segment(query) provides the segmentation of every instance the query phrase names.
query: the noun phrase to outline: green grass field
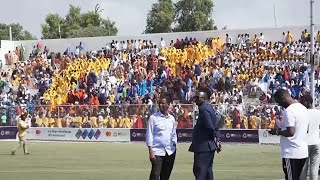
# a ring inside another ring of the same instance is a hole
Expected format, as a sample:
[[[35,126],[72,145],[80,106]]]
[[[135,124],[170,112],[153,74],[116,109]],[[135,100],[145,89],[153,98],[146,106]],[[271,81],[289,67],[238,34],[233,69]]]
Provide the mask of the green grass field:
[[[0,179],[3,180],[106,180],[144,180],[148,179],[150,166],[146,144],[86,143],[32,142],[28,143],[28,149],[31,154],[27,156],[22,155],[22,149],[18,151],[15,156],[10,155],[10,151],[13,147],[17,146],[17,142],[0,142]],[[267,180],[284,179],[281,165],[280,152],[280,147],[276,146],[240,145],[224,145],[222,153],[216,155],[214,163],[214,169],[215,179],[220,180],[253,180],[262,179]],[[193,154],[187,151],[189,144],[179,144],[175,165],[171,178],[173,180],[194,180],[192,170]]]

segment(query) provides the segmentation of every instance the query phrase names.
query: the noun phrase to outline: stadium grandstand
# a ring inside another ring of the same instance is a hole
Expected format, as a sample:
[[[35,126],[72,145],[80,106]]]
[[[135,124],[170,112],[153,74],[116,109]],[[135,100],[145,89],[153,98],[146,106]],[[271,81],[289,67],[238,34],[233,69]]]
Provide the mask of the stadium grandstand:
[[[229,31],[160,34],[126,38],[120,37],[50,40],[13,42],[9,41],[2,41],[0,53],[2,62],[0,87],[1,99],[1,117],[0,126],[15,126],[21,113],[25,111],[30,112],[27,121],[31,127],[47,127],[130,128],[145,128],[149,116],[157,111],[157,99],[163,94],[168,95],[174,102],[171,108],[172,114],[176,117],[178,128],[192,128],[196,118],[196,108],[191,102],[194,90],[201,86],[209,87],[212,92],[211,102],[219,111],[221,128],[260,129],[273,128],[281,121],[280,108],[274,105],[273,93],[280,88],[289,90],[292,96],[297,99],[310,89],[310,67],[305,62],[305,55],[310,49],[310,33],[304,28],[287,28],[280,29]],[[320,30],[317,25],[315,52],[320,54]],[[316,73],[316,96],[320,91],[320,75],[318,67]]]

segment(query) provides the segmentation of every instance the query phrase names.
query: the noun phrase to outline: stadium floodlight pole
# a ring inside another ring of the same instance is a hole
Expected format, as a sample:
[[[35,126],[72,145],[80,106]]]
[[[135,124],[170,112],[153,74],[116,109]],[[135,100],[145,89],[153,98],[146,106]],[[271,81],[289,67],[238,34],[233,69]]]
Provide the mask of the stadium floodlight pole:
[[[274,15],[274,23],[276,29],[277,27],[277,23],[276,10],[276,4],[274,3],[273,11]]]
[[[10,25],[9,28],[9,40],[12,41],[13,40],[12,37],[12,29]]]
[[[310,42],[311,40],[310,47],[311,45],[310,50],[311,71],[311,75],[310,73],[311,79],[310,77],[311,81],[310,86],[311,86],[310,91],[311,91],[311,95],[313,99],[312,108],[315,108],[315,70],[314,53],[314,31],[313,14],[313,8],[314,0],[310,0]]]
[[[59,33],[59,37],[61,40],[61,23],[59,23],[58,31]]]

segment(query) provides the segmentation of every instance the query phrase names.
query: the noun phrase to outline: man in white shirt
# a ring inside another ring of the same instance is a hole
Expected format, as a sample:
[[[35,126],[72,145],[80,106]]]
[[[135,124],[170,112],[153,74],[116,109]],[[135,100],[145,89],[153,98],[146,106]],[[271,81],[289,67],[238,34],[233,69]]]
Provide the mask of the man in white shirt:
[[[313,98],[308,94],[305,95],[300,98],[301,105],[302,103],[307,109],[308,107],[308,113],[310,118],[309,131],[307,137],[308,148],[309,152],[309,156],[304,167],[300,177],[300,180],[307,180],[307,176],[309,163],[310,163],[310,180],[318,180],[318,175],[320,160],[320,140],[319,136],[320,116],[320,111],[316,109],[310,109],[312,108]]]
[[[308,111],[306,107],[305,107],[290,96],[289,92],[283,89],[279,89],[274,96],[275,100],[281,107],[285,108],[283,112],[283,119],[281,123],[281,129],[272,129],[268,132],[273,135],[280,135],[280,142],[282,154],[282,158],[283,170],[285,174],[285,180],[299,180],[302,170],[305,164],[306,160],[308,156],[308,145],[306,141],[309,128],[309,120]]]
[[[165,48],[166,44],[163,38],[161,38],[160,45],[161,50],[162,49]]]
[[[147,127],[146,136],[146,143],[148,147],[149,151],[149,158],[151,162],[152,166],[150,175],[149,180],[159,180],[159,178],[162,180],[169,180],[174,165],[176,153],[177,136],[176,131],[176,125],[174,117],[168,113],[170,101],[168,97],[161,97],[159,103],[159,107],[160,111],[152,115],[149,119]]]

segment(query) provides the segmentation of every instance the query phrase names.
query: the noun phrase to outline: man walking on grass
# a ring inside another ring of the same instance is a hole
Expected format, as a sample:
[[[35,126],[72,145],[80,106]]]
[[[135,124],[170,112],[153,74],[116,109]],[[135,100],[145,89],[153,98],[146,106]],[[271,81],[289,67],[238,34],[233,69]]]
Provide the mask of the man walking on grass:
[[[23,147],[24,155],[29,155],[28,151],[27,153],[26,141],[27,129],[30,127],[26,124],[25,120],[27,115],[26,114],[22,114],[20,117],[20,119],[18,123],[18,132],[19,142],[19,146],[13,150],[11,152],[12,155],[15,155],[16,151],[20,148]]]

